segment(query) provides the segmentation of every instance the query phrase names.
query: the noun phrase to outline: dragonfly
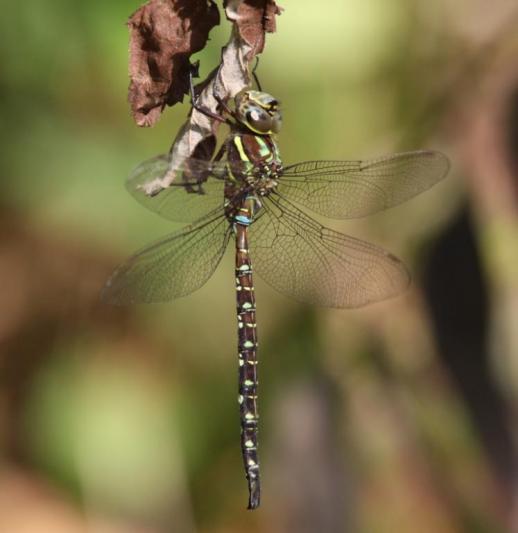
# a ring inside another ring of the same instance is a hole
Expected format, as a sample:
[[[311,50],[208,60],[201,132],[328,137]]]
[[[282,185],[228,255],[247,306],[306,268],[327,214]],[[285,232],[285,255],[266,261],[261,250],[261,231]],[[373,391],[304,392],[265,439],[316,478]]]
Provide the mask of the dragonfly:
[[[281,104],[274,96],[262,91],[247,88],[235,95],[233,109],[221,101],[221,115],[192,102],[195,108],[229,126],[230,130],[216,157],[210,160],[189,157],[180,163],[171,160],[171,154],[160,155],[140,164],[127,179],[127,189],[145,207],[170,220],[190,224],[137,252],[116,269],[103,289],[103,300],[115,304],[163,302],[186,296],[198,289],[212,276],[231,240],[235,248],[235,286],[236,290],[239,376],[238,393],[241,433],[241,450],[248,487],[248,510],[260,506],[261,490],[258,445],[258,335],[253,274],[257,273],[276,290],[303,303],[335,308],[355,308],[397,295],[409,285],[410,277],[405,265],[392,254],[377,246],[322,225],[311,213],[334,219],[351,219],[366,216],[397,205],[428,189],[447,175],[449,160],[440,152],[423,150],[390,155],[369,160],[346,161],[332,160],[306,161],[283,166],[276,138],[282,124]],[[174,178],[167,187],[155,187],[173,167]]]

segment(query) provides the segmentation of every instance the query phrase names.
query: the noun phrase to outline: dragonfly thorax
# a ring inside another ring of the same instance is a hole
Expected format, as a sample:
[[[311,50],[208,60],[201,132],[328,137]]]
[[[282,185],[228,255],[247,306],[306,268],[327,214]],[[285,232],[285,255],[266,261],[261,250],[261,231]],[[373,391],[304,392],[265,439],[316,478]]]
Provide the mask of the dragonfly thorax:
[[[249,194],[259,198],[268,196],[278,185],[283,169],[277,144],[271,135],[257,135],[249,133],[236,132],[227,142],[228,168],[228,180],[225,189],[225,195],[228,201],[233,204],[235,198],[242,198]]]
[[[269,162],[261,164],[255,167],[251,173],[245,177],[245,181],[257,196],[268,196],[278,185],[278,180],[282,172],[282,164],[278,161],[274,160]]]

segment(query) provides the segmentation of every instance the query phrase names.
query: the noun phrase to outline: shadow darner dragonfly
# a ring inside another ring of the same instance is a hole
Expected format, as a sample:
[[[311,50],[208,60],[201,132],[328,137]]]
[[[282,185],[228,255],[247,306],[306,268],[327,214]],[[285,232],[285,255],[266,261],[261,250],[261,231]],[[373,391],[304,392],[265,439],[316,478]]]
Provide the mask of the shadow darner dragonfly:
[[[190,158],[175,166],[168,155],[161,155],[143,163],[134,170],[127,183],[130,193],[144,206],[173,221],[190,222],[188,226],[141,250],[118,267],[103,289],[103,300],[117,304],[166,301],[188,295],[203,285],[214,272],[231,240],[235,241],[235,276],[237,303],[240,419],[242,453],[249,491],[249,509],[257,508],[261,500],[258,451],[257,326],[252,264],[259,275],[277,290],[301,302],[337,308],[354,308],[396,295],[409,284],[409,273],[397,258],[378,247],[323,226],[301,208],[335,219],[362,217],[399,204],[426,190],[444,177],[450,167],[447,158],[439,152],[420,151],[397,154],[366,161],[307,161],[283,167],[274,137],[281,127],[280,104],[274,97],[261,91],[244,90],[235,97],[235,110],[224,107],[226,115],[213,117],[229,124],[231,131],[214,161],[207,161]],[[175,168],[175,180],[163,190],[155,186],[171,168]]]

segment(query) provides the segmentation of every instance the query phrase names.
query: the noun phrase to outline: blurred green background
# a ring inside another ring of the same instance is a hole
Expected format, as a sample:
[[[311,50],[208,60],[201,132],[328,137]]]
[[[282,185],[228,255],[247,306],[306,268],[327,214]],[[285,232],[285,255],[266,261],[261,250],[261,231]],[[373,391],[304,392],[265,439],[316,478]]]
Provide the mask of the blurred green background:
[[[0,22],[1,95],[0,298],[1,381],[0,386],[0,531],[17,532],[277,532],[432,533],[516,531],[516,454],[514,412],[518,383],[518,126],[517,16],[512,1],[334,0],[323,3],[285,0],[276,35],[269,35],[259,70],[262,86],[284,102],[284,126],[278,140],[286,163],[307,159],[352,159],[411,149],[432,148],[446,152],[453,164],[448,180],[412,202],[366,220],[332,226],[382,245],[403,258],[414,274],[413,288],[398,298],[356,311],[311,309],[286,299],[257,279],[261,390],[261,455],[263,470],[263,505],[257,513],[246,512],[246,489],[239,448],[235,306],[231,254],[227,255],[213,278],[197,293],[171,304],[118,309],[100,305],[97,294],[114,266],[135,249],[176,227],[142,208],[123,190],[124,179],[136,164],[168,148],[189,110],[188,102],[167,110],[154,129],[138,129],[131,120],[126,100],[128,32],[123,22],[140,4],[132,1],[27,0],[5,4]],[[231,27],[224,21],[198,56],[203,76],[215,67]]]

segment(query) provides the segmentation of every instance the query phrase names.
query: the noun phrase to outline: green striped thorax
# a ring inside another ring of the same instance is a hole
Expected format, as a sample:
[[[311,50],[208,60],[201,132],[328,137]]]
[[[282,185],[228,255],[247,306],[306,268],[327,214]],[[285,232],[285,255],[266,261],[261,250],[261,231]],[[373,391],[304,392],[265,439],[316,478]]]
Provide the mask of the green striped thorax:
[[[270,94],[253,90],[244,90],[236,95],[234,117],[238,121],[227,143],[227,153],[229,161],[228,174],[230,180],[226,186],[225,192],[227,217],[235,223],[247,226],[251,224],[262,207],[261,197],[268,196],[278,183],[278,179],[282,171],[282,164],[277,144],[272,136],[279,132],[282,124],[282,119],[279,101]],[[241,169],[236,172],[236,162]],[[236,205],[235,198],[241,198]]]

